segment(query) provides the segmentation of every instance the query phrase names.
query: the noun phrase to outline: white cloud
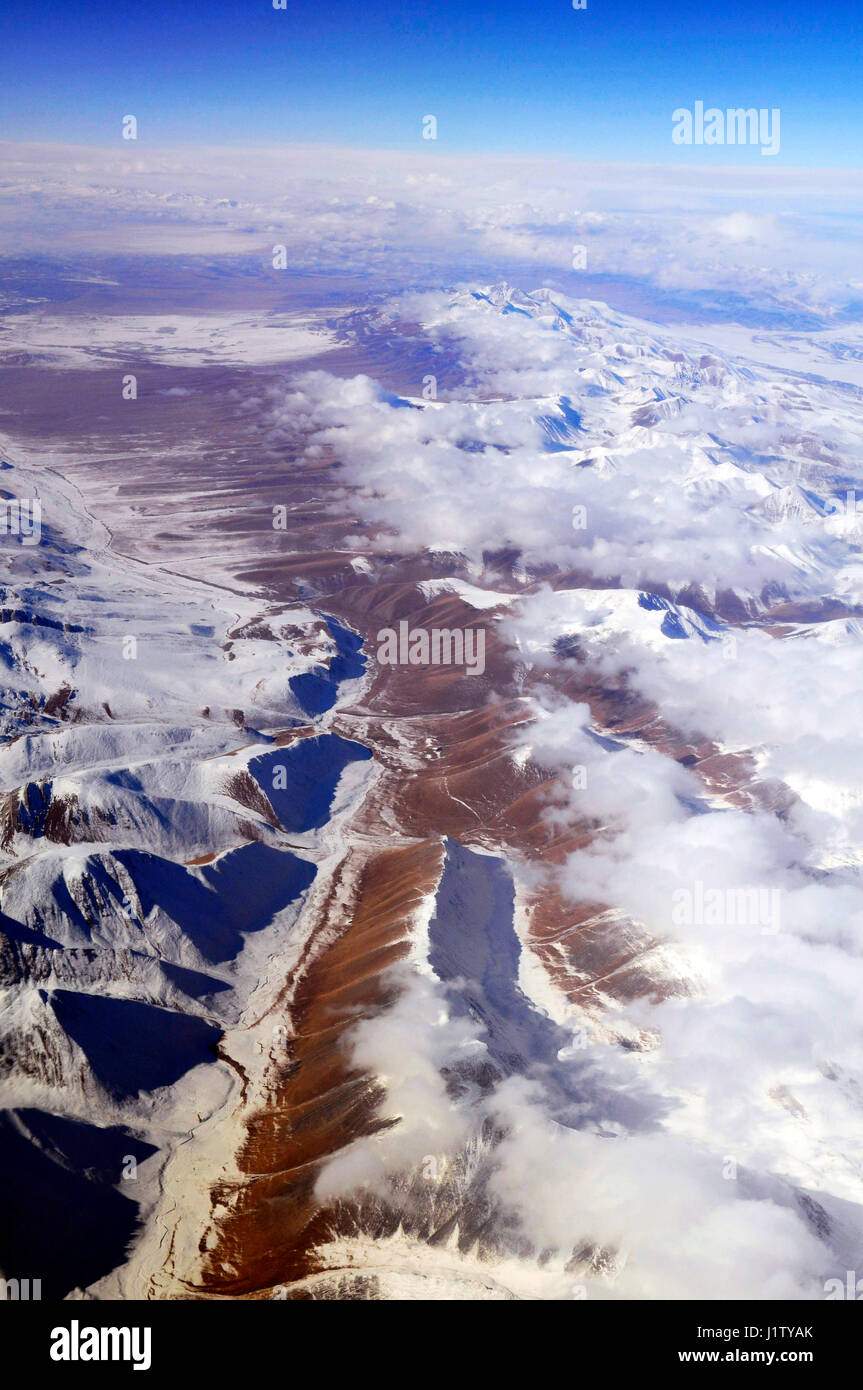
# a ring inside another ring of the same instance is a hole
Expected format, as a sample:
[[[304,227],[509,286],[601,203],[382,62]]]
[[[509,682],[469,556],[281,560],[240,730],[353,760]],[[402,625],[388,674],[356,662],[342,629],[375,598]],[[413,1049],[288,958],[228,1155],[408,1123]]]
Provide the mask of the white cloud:
[[[451,156],[442,151],[368,151],[296,146],[276,149],[154,149],[131,156],[127,149],[0,144],[0,248],[9,253],[57,252],[246,255],[268,266],[274,242],[286,245],[292,268],[375,274],[385,283],[435,282],[470,272],[494,278],[551,275],[567,288],[574,241],[588,246],[588,273],[640,281],[659,290],[715,303],[717,291],[745,293],[748,308],[819,316],[855,299],[863,176],[853,171],[773,170],[768,181],[761,169],[598,165],[498,156]]]

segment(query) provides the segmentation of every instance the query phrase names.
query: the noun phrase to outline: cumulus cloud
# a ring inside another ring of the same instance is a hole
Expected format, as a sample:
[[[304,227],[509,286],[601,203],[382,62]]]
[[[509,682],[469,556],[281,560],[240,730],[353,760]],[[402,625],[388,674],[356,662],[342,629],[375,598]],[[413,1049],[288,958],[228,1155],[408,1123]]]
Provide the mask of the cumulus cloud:
[[[358,1023],[351,1035],[352,1062],[381,1079],[387,1090],[387,1110],[399,1123],[387,1131],[384,1138],[358,1140],[336,1156],[323,1168],[315,1187],[322,1201],[362,1191],[385,1193],[392,1175],[421,1166],[423,1158],[457,1150],[475,1130],[469,1106],[456,1104],[449,1095],[443,1076],[444,1070],[484,1052],[481,1027],[462,1015],[454,1014],[444,989],[430,976],[396,966],[390,973],[390,981],[397,993],[396,1003],[381,1014]]]
[[[776,233],[776,219],[771,216],[759,216],[742,211],[738,211],[719,218],[714,225],[719,235],[733,242],[743,242],[757,240],[764,242],[774,240]]]

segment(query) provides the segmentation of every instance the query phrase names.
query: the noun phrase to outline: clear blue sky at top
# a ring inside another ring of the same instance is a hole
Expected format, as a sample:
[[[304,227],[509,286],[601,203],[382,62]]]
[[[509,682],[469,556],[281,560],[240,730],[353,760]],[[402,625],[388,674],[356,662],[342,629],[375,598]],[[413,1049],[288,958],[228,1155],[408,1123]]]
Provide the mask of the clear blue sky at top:
[[[736,162],[859,167],[861,163],[861,49],[863,10],[859,0],[766,0],[762,3],[636,3],[632,0],[588,0],[587,11],[574,11],[570,0],[486,0],[416,0],[408,3],[289,0],[287,10],[274,10],[271,0],[73,0],[3,0],[0,24],[3,79],[0,85],[0,138],[111,144],[117,140],[122,115],[136,114],[141,145],[326,143],[374,148],[423,148],[425,154],[479,151],[548,154],[587,160]],[[780,107],[782,146],[778,158],[764,159],[757,150],[677,147],[670,142],[671,111],[698,101],[717,106]],[[438,141],[420,141],[421,118],[430,113],[438,118]]]

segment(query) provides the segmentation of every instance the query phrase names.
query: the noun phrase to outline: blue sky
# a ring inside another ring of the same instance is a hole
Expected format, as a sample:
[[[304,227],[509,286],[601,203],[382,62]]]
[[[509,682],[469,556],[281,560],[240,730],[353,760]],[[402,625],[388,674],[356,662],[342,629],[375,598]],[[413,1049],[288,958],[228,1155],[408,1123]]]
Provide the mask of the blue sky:
[[[863,11],[856,0],[832,0],[823,8],[807,0],[695,4],[589,0],[587,11],[573,11],[570,0],[485,0],[415,0],[397,4],[379,0],[289,0],[286,11],[274,11],[271,0],[150,0],[106,6],[103,1],[3,0],[0,29],[5,74],[0,93],[0,138],[113,144],[123,115],[136,114],[141,144],[277,144],[305,142],[450,152],[484,151],[549,154],[592,160],[787,164],[860,167]],[[671,111],[698,100],[709,106],[780,107],[782,136],[780,156],[764,159],[757,149],[684,147],[671,144]],[[428,113],[438,117],[438,141],[421,141],[421,120]]]

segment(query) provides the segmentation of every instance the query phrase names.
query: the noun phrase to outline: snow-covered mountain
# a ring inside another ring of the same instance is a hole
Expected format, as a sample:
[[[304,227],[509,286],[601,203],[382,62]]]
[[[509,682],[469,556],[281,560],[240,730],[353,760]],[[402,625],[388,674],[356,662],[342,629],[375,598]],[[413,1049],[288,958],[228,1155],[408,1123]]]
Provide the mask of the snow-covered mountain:
[[[2,1266],[50,1264],[51,1292],[102,1297],[821,1297],[825,1279],[855,1266],[863,1239],[863,1053],[860,1045],[863,783],[858,713],[863,616],[859,561],[861,389],[797,349],[797,370],[557,293],[493,283],[335,314],[300,370],[263,376],[270,354],[224,381],[226,358],[200,363],[188,396],[175,398],[175,456],[160,455],[160,416],[119,445],[108,424],[85,451],[5,444],[4,491],[42,501],[39,545],[5,535],[3,746],[0,752],[5,1153],[13,1181],[29,1169],[43,1221],[22,1206]],[[379,660],[380,631],[408,627],[483,630],[484,671]],[[79,1226],[50,1254],[52,1185],[100,1237],[82,1260]],[[149,326],[132,348],[115,329],[98,339],[139,353],[162,391],[173,368]],[[219,418],[205,451],[199,394]],[[54,347],[75,341],[69,323],[50,326]],[[83,390],[114,367],[88,365]]]
[[[333,831],[332,800],[349,793],[352,767],[368,759],[366,750],[326,731],[326,713],[310,724],[308,708],[363,674],[349,632],[302,605],[275,610],[122,558],[68,482],[4,446],[4,496],[40,499],[43,524],[38,547],[11,533],[4,538],[3,622],[2,866],[0,870],[4,1122],[7,1190],[16,1191],[3,1267],[43,1260],[46,1293],[63,1294],[122,1258],[137,1208],[149,1209],[157,1197],[159,1168],[192,1131],[228,1105],[239,1085],[236,1063],[217,1065],[221,1038],[280,987],[272,965],[297,947],[299,915]],[[65,1235],[61,1213],[72,1200],[97,1230],[96,1253],[88,1255],[78,1223]]]

